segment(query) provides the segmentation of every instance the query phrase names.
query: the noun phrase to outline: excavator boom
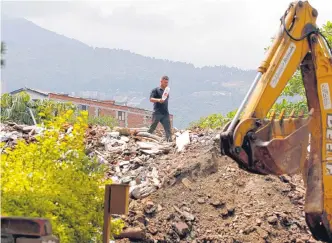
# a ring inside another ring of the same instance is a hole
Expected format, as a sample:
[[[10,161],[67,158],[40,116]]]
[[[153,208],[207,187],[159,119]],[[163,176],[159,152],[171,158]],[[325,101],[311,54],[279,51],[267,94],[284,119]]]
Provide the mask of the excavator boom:
[[[318,13],[307,1],[292,2],[281,19],[281,24],[278,33],[268,51],[264,60],[258,68],[258,73],[255,79],[232,121],[226,125],[221,135],[221,153],[230,157],[236,161],[240,167],[250,172],[261,174],[270,174],[274,175],[302,173],[306,189],[306,196],[305,211],[307,223],[315,239],[325,241],[332,241],[332,98],[331,94],[332,80],[332,60],[331,49],[316,25]],[[300,68],[307,97],[309,114],[305,117],[302,113],[296,118],[293,111],[287,119],[282,111],[277,120],[274,114],[267,118],[271,108],[281,94],[287,83],[298,68]],[[310,151],[308,155],[308,146],[310,142]]]

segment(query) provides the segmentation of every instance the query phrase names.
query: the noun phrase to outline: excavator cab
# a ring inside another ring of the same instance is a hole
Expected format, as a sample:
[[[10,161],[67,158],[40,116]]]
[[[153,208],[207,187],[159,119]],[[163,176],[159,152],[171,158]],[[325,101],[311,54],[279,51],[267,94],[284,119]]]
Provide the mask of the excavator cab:
[[[277,175],[302,173],[306,188],[305,207],[306,221],[315,239],[327,242],[332,242],[332,95],[332,60],[331,49],[326,39],[317,27],[316,22],[318,11],[311,6],[308,1],[297,1],[291,3],[281,19],[279,31],[260,66],[256,77],[232,121],[225,126],[220,137],[220,143],[221,153],[230,157],[238,163],[240,167],[250,172],[265,175]],[[296,114],[294,111],[286,118],[283,110],[278,117],[273,113],[269,113],[287,83],[298,68],[300,68],[305,89],[308,106],[308,114]]]

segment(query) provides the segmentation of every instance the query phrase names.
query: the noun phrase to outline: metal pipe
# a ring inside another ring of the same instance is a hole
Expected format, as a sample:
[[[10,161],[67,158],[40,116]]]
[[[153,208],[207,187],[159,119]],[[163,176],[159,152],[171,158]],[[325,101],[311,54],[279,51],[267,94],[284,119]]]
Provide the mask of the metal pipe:
[[[33,120],[35,126],[36,124],[37,126],[37,123],[34,116],[32,111],[31,108],[28,108],[31,116]]]
[[[256,87],[258,82],[260,79],[262,75],[261,71],[260,73],[259,71],[254,81],[250,87],[248,92],[247,93],[238,110],[232,121],[227,130],[227,132],[231,132],[234,128],[236,123],[238,120],[240,116],[240,115],[244,109],[246,104],[250,97],[253,91]]]

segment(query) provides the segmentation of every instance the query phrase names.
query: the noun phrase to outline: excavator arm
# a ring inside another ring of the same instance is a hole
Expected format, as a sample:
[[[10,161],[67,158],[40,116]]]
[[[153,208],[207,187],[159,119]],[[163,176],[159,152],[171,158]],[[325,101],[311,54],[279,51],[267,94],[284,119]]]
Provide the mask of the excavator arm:
[[[325,241],[332,241],[332,98],[331,94],[332,80],[332,59],[331,50],[326,40],[317,27],[316,22],[318,12],[306,1],[292,2],[281,19],[281,24],[277,34],[264,59],[258,69],[258,73],[255,79],[232,121],[226,125],[221,135],[221,153],[230,157],[236,161],[240,167],[250,172],[265,175],[270,174],[274,175],[302,173],[306,187],[305,209],[306,221],[315,239]],[[267,118],[269,112],[294,73],[300,66],[308,103],[309,115],[305,117],[301,113],[296,118],[293,111],[289,117],[285,119],[283,111],[277,119],[274,114]],[[310,151],[308,155],[308,146],[310,142]]]

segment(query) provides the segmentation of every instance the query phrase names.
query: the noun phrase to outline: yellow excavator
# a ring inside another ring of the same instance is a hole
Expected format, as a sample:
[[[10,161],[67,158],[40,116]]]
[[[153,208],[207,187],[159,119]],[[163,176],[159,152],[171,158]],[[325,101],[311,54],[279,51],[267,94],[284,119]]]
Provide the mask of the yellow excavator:
[[[332,95],[332,60],[331,49],[326,39],[320,31],[316,24],[318,13],[307,1],[297,1],[291,3],[281,18],[280,28],[266,54],[265,58],[258,68],[258,73],[233,119],[224,128],[220,136],[221,153],[230,157],[238,163],[240,167],[252,173],[264,175],[277,175],[302,173],[306,188],[305,203],[305,214],[306,222],[315,239],[326,242],[332,242]],[[309,114],[305,116],[295,116],[294,111],[286,118],[283,112],[276,118],[275,114],[269,112],[297,68],[300,68],[307,98]]]

